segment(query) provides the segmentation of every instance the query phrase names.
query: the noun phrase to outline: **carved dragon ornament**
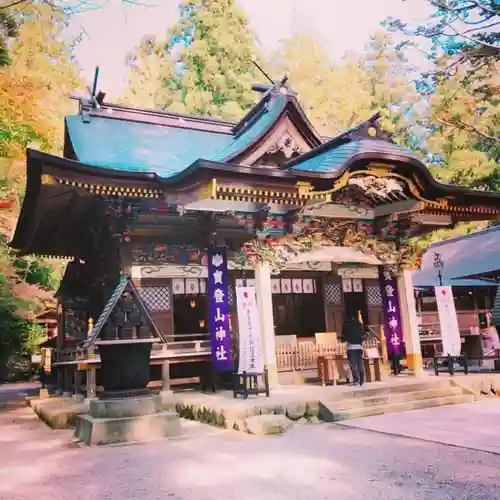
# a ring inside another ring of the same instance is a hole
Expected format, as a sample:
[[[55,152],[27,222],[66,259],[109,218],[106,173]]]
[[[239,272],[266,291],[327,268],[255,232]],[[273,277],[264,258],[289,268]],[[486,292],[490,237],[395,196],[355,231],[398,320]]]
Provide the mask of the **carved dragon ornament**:
[[[405,269],[419,268],[419,256],[415,248],[408,244],[397,244],[396,242],[379,240],[360,228],[356,222],[319,218],[314,220],[315,224],[309,229],[300,234],[291,234],[275,239],[260,239],[256,238],[245,243],[236,257],[236,261],[241,265],[249,265],[254,266],[258,262],[269,262],[273,274],[278,274],[293,259],[300,254],[330,246],[340,246],[349,247],[357,251],[377,257],[385,266],[398,275]]]

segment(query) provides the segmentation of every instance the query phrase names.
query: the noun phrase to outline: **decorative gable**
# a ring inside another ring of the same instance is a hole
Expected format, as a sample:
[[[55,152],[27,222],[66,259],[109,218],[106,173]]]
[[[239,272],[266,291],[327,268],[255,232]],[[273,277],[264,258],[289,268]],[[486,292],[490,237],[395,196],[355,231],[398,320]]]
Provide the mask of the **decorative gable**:
[[[89,344],[111,341],[118,343],[121,341],[126,342],[133,340],[151,340],[158,339],[164,342],[165,341],[158,329],[132,281],[129,277],[122,277],[94,326],[91,336],[89,340]]]
[[[255,166],[260,166],[270,168],[279,168],[288,162],[313,149],[312,145],[304,136],[296,125],[289,116],[285,115],[280,118],[264,138],[247,151],[239,159],[238,163],[242,165]]]

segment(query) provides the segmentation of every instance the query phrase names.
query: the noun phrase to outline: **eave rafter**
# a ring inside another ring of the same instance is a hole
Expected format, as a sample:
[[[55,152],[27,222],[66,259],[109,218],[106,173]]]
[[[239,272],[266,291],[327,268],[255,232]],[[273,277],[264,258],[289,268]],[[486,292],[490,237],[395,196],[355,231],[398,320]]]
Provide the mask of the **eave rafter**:
[[[56,184],[86,190],[89,194],[107,196],[120,196],[134,198],[140,198],[144,199],[149,198],[157,199],[161,198],[162,190],[157,188],[141,187],[123,186],[115,184],[105,184],[86,182],[78,180],[57,177],[47,174],[43,174],[41,180],[44,185]]]

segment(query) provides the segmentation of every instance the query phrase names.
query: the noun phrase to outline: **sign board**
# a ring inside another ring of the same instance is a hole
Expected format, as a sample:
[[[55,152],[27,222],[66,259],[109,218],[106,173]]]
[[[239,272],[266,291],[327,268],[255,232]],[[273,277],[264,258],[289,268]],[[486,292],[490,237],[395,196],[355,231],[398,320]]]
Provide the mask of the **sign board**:
[[[264,358],[260,323],[258,313],[255,287],[236,287],[236,293],[239,339],[239,360],[238,373],[262,373],[264,370]]]
[[[213,367],[216,372],[232,371],[231,343],[229,319],[229,296],[228,283],[227,248],[222,246],[218,247],[213,246],[209,248],[208,257],[209,261],[208,268],[208,281],[209,323],[211,343],[212,363]]]
[[[443,355],[459,356],[461,351],[461,342],[457,315],[451,286],[435,286],[435,293],[438,311],[443,351]]]
[[[382,266],[379,269],[379,280],[382,303],[383,323],[386,337],[388,356],[403,356],[404,352],[403,348],[404,344],[399,297],[396,277],[388,270],[385,270]]]

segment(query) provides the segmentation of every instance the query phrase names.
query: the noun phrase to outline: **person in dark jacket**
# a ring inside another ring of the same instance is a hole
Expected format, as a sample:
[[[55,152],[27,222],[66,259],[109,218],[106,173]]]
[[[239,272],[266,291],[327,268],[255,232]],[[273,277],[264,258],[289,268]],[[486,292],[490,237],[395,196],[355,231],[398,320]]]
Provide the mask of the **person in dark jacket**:
[[[365,378],[364,364],[363,359],[363,345],[362,345],[365,335],[364,328],[361,322],[357,318],[352,315],[347,315],[344,323],[342,333],[342,337],[347,347],[347,356],[350,366],[353,378],[353,385],[363,386]]]

